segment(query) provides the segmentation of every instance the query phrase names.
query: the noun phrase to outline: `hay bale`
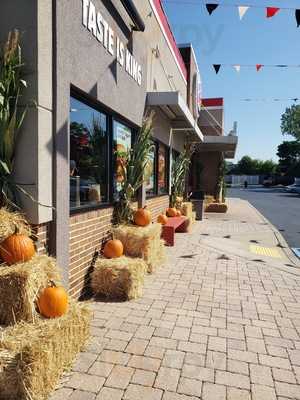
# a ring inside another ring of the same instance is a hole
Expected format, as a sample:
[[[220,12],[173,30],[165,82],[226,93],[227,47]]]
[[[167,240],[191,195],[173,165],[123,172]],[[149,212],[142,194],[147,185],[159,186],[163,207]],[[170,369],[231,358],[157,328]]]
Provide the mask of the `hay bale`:
[[[122,241],[124,248],[124,253],[128,256],[141,258],[148,264],[148,273],[153,273],[155,269],[164,263],[165,259],[165,248],[161,239],[161,231],[162,229],[161,224],[156,223],[148,225],[147,227],[140,227],[132,225],[121,225],[113,229],[113,237]]]
[[[91,286],[94,293],[99,296],[104,296],[110,299],[124,299],[128,300],[135,299],[142,296],[145,275],[147,271],[147,265],[143,259],[123,256],[115,259],[109,259],[101,258],[96,261],[91,278]]]
[[[30,236],[32,232],[30,227],[28,223],[23,215],[17,212],[12,212],[8,210],[10,209],[3,207],[5,208],[0,208],[0,242],[4,241],[8,237],[15,233],[16,229],[22,234]]]
[[[228,207],[226,203],[212,203],[207,206],[205,211],[207,212],[222,213],[226,213],[228,209]]]
[[[196,222],[196,214],[197,216],[196,212],[193,211],[192,214],[192,223]]]
[[[0,400],[46,400],[50,394],[55,388],[60,378],[65,371],[70,369],[77,353],[81,351],[89,335],[90,313],[86,306],[82,306],[78,303],[72,303],[67,314],[61,318],[37,320],[35,324],[22,322],[12,327],[8,327],[1,332],[0,349]]]
[[[193,207],[193,206],[192,202],[183,202],[181,208],[182,215],[187,217],[188,218],[192,219]]]
[[[205,195],[204,202],[205,206],[206,206],[214,202],[215,202],[215,200],[214,196],[209,195]]]
[[[0,267],[0,325],[10,325],[22,321],[33,322],[37,314],[35,307],[35,301],[40,290],[48,285],[49,281],[53,281],[58,284],[60,281],[60,274],[56,263],[54,259],[45,255],[39,256],[37,255],[29,261],[24,263],[20,263],[10,266],[3,264]]]

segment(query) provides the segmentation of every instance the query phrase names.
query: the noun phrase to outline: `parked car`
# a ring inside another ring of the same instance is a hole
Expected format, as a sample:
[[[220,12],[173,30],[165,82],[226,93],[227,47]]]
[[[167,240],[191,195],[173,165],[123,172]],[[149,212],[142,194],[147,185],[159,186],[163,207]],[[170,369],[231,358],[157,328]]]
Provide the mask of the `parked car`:
[[[296,183],[292,185],[286,187],[285,190],[290,193],[296,193],[300,194],[300,183]]]
[[[269,187],[275,184],[275,182],[274,178],[270,177],[265,177],[263,180],[263,186],[268,187]]]

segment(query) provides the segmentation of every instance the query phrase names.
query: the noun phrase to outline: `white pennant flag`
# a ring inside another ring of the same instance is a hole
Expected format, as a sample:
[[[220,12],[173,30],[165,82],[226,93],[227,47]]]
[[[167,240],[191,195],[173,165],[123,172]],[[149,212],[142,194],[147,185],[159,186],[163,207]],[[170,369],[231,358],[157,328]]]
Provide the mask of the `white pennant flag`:
[[[238,8],[240,20],[242,20],[242,19],[248,10],[249,8],[249,6],[239,6]]]
[[[235,65],[233,66],[237,72],[240,72],[241,66],[239,65]]]

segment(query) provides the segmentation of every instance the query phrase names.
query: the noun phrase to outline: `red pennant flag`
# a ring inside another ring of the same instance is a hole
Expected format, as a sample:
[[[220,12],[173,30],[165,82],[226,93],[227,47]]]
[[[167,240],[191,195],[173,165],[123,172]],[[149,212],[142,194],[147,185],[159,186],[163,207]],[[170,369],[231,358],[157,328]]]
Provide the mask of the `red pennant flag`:
[[[261,64],[257,64],[256,67],[257,72],[264,66]]]
[[[268,7],[266,8],[267,14],[267,18],[270,18],[274,16],[280,9],[281,8],[273,7]]]

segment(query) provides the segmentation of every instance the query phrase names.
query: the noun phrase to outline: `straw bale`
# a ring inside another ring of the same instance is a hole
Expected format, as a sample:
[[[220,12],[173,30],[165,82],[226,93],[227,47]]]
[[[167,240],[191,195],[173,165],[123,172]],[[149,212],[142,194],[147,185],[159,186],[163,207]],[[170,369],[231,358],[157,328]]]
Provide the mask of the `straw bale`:
[[[45,255],[37,255],[27,262],[15,264],[11,266],[7,266],[4,264],[0,265],[0,324],[5,325],[9,325],[21,321],[33,322],[37,314],[35,307],[35,301],[41,289],[48,286],[49,281],[53,281],[58,285],[60,282],[60,274],[58,268],[54,259]]]
[[[205,206],[210,204],[214,202],[215,202],[215,200],[214,196],[209,195],[205,195],[205,197],[204,202]]]
[[[61,318],[37,320],[34,324],[22,322],[12,327],[8,327],[1,332],[0,349],[0,400],[46,400],[57,384],[63,373],[71,368],[74,358],[84,345],[89,336],[90,314],[88,308],[77,303],[72,303],[67,314]]]
[[[11,212],[8,208],[2,207],[4,208],[0,208],[0,243],[8,237],[15,233],[16,227],[20,234],[25,234],[30,236],[32,232],[30,227],[24,216],[20,213],[16,212]]]
[[[161,231],[162,229],[161,224],[155,223],[149,225],[146,227],[140,227],[132,225],[121,225],[113,229],[113,237],[122,241],[124,247],[124,251],[127,256],[143,258],[148,266],[148,272],[153,274],[154,270],[165,262],[165,248],[161,239]]]
[[[187,217],[191,219],[192,219],[193,207],[193,206],[192,202],[183,202],[181,208],[182,215]]]
[[[195,211],[193,211],[192,214],[192,223],[196,222],[196,215],[197,215]]]
[[[100,258],[96,261],[91,278],[91,286],[95,294],[99,296],[104,296],[111,299],[124,299],[128,300],[135,299],[142,296],[145,275],[147,271],[147,265],[143,259],[123,256],[122,257],[113,259]]]
[[[212,203],[207,206],[205,211],[207,212],[222,213],[226,213],[228,209],[228,207],[226,203]]]

